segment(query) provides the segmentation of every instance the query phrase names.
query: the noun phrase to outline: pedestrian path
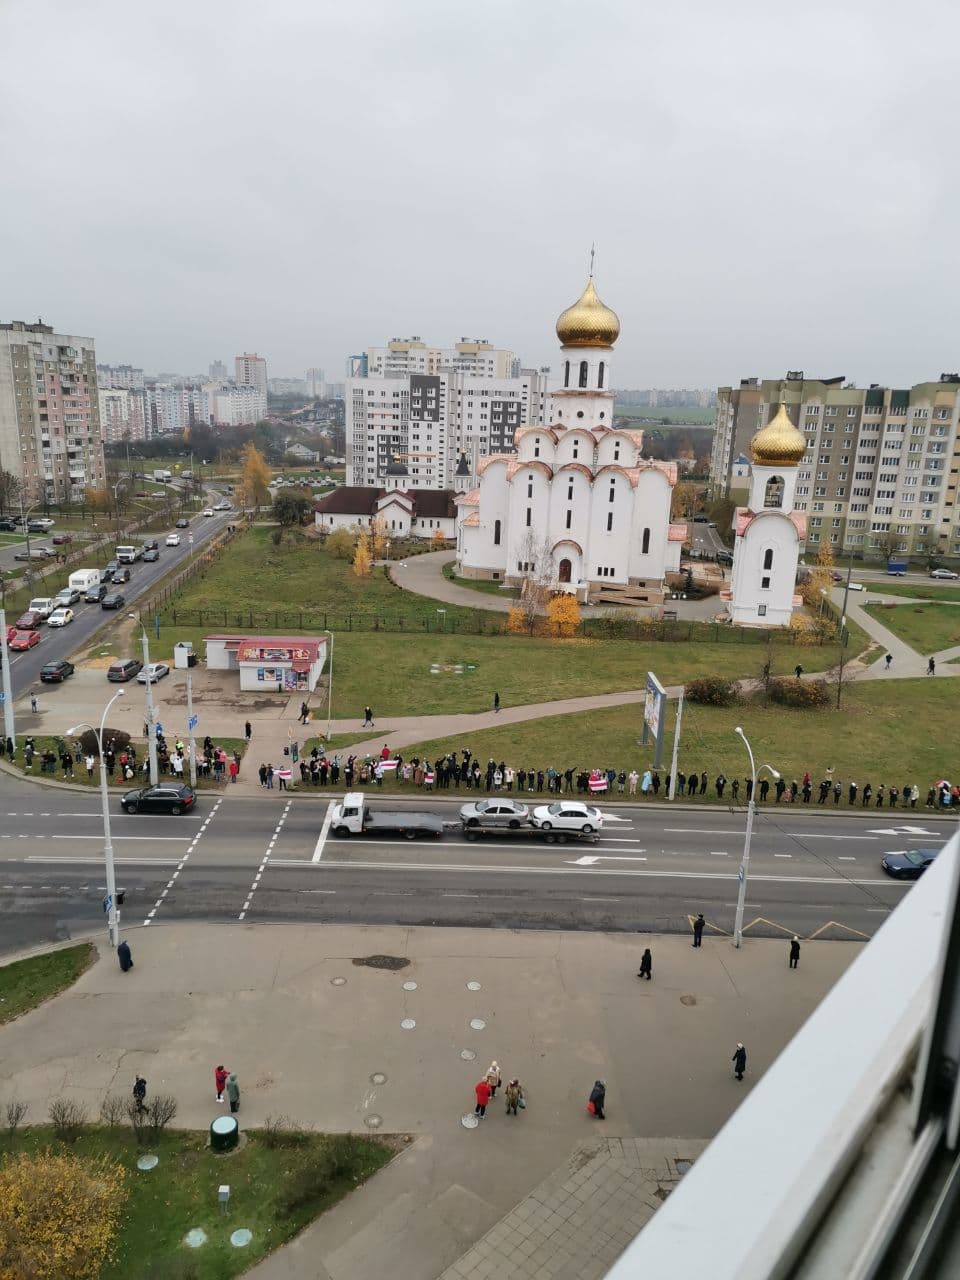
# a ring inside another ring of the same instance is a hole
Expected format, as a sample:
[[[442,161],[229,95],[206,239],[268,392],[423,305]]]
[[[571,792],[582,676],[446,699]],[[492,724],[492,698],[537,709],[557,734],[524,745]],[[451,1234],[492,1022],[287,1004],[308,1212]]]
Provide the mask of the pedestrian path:
[[[883,657],[869,665],[862,665],[851,673],[851,678],[857,680],[898,679],[926,677],[928,657],[933,656],[937,666],[936,677],[945,678],[959,674],[947,665],[960,655],[960,645],[931,655],[919,653],[864,608],[867,603],[894,603],[898,605],[922,605],[931,603],[924,600],[885,596],[881,590],[864,592],[863,600],[847,594],[847,617],[861,627],[893,660],[888,669]],[[833,601],[842,606],[843,587],[836,587],[833,592]]]

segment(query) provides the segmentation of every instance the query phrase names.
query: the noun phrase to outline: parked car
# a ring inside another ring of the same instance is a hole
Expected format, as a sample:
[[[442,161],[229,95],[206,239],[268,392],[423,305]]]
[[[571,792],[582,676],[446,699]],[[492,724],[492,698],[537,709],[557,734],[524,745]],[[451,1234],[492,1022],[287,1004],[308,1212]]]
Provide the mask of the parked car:
[[[181,517],[175,521],[175,528],[183,529],[189,527],[189,520],[183,517]]]
[[[142,668],[138,673],[136,678],[139,683],[146,684],[148,681],[148,670],[149,672],[149,682],[153,684],[170,674],[170,669],[167,664],[159,662],[149,663],[149,668]]]
[[[17,529],[16,521],[12,517],[2,516],[0,519],[0,532],[15,532]]]
[[[73,664],[63,658],[46,663],[40,670],[40,682],[61,682],[73,674],[75,668]]]
[[[54,546],[59,546],[72,543],[73,539],[72,534],[61,532],[54,535],[51,540]]]
[[[120,592],[113,592],[103,596],[101,603],[101,608],[105,610],[114,610],[122,608],[125,604],[125,596]]]
[[[106,584],[101,582],[90,587],[86,592],[83,598],[86,603],[100,603],[107,593],[107,588]]]
[[[695,514],[692,518],[694,523],[708,523],[708,519],[707,515],[700,513],[702,514]]]
[[[39,630],[17,630],[12,638],[8,643],[8,648],[13,651],[24,651],[36,646],[40,641],[41,638]]]
[[[15,553],[14,560],[20,562],[36,560],[44,560],[49,558],[55,554],[53,548],[48,548],[32,544],[29,553],[25,550]]]
[[[81,600],[81,592],[75,588],[70,587],[66,587],[57,592],[54,598],[55,603],[59,607],[69,607]]]
[[[125,566],[121,566],[113,573],[110,580],[113,585],[123,585],[130,581],[131,575],[130,569]]]
[[[723,550],[718,552],[716,557],[717,563],[729,565],[733,565],[733,553],[727,550]]]
[[[460,819],[469,826],[502,827],[518,828],[526,823],[529,817],[529,811],[526,805],[516,801],[502,797],[485,799],[463,805],[460,810]]]
[[[112,662],[107,671],[107,679],[111,682],[126,682],[134,678],[141,671],[142,663],[136,658],[121,658]]]
[[[29,519],[28,524],[28,529],[32,532],[36,531],[41,532],[45,532],[54,526],[55,522],[52,518],[46,517],[34,517]]]
[[[166,546],[176,546],[180,545],[181,539],[179,534],[175,533],[170,533],[166,538]]]
[[[899,879],[918,879],[932,863],[940,852],[938,848],[923,847],[885,853],[881,860],[881,866],[891,877]]]
[[[34,630],[39,629],[44,619],[40,611],[32,609],[27,609],[16,621],[13,630]]]
[[[48,627],[58,628],[63,627],[71,623],[74,619],[74,611],[69,608],[63,607],[55,610],[47,620]]]
[[[934,579],[947,579],[952,580],[958,578],[958,573],[946,568],[937,568],[930,571],[930,577]]]
[[[556,829],[563,830],[577,830],[589,833],[602,827],[602,815],[598,809],[583,802],[573,801],[562,801],[546,806],[539,806],[532,811],[531,818],[532,823],[544,830]]]
[[[121,807],[127,813],[166,813],[178,815],[189,810],[197,802],[195,793],[189,784],[166,782],[156,786],[132,790],[125,793],[121,800]]]

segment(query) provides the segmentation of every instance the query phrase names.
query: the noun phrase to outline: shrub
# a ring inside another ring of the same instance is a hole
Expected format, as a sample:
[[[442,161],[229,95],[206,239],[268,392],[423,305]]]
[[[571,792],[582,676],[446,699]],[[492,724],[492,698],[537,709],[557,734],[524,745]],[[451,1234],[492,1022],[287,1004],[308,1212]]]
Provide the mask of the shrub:
[[[24,1118],[28,1110],[28,1104],[20,1100],[11,1100],[6,1104],[5,1111],[5,1121],[8,1134],[12,1137],[15,1133],[21,1122]]]
[[[778,705],[794,709],[810,709],[824,707],[830,704],[829,689],[824,681],[802,681],[794,679],[771,679],[767,690],[769,699]]]
[[[87,1121],[87,1109],[82,1103],[73,1100],[62,1098],[56,1098],[49,1104],[48,1115],[57,1137],[64,1141],[74,1141],[79,1134],[80,1130]]]
[[[153,1098],[149,1107],[149,1120],[151,1130],[154,1136],[160,1132],[175,1118],[177,1111],[177,1101],[172,1095],[156,1094]]]
[[[551,598],[548,607],[548,622],[550,633],[556,637],[568,638],[574,635],[580,622],[580,608],[575,596],[567,593],[559,593]]]
[[[127,1113],[127,1097],[113,1094],[104,1098],[100,1108],[100,1119],[107,1126],[116,1127],[125,1121]]]
[[[715,676],[699,677],[685,686],[685,695],[688,700],[701,705],[725,707],[737,702],[738,686],[736,682]]]
[[[126,1114],[131,1124],[137,1143],[144,1144],[150,1134],[149,1123],[149,1112],[147,1107],[139,1105],[137,1099],[128,1099],[126,1103]]]
[[[507,617],[507,631],[514,634],[526,634],[529,630],[529,624],[524,610],[513,606],[508,612]]]
[[[262,1131],[262,1139],[265,1146],[271,1149],[295,1147],[305,1145],[309,1139],[309,1135],[299,1123],[282,1114],[277,1116],[270,1115],[266,1117]]]

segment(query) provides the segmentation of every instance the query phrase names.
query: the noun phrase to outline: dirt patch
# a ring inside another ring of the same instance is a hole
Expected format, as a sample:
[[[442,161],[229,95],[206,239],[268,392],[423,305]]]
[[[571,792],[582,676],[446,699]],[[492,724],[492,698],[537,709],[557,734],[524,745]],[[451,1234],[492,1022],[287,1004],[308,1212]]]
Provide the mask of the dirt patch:
[[[692,1006],[696,1005],[697,1001],[696,997],[692,995],[687,994],[680,996],[680,1003],[686,1006]]]
[[[391,971],[401,970],[410,964],[409,959],[384,955],[373,955],[368,957],[354,958],[351,962],[356,966],[362,966]]]

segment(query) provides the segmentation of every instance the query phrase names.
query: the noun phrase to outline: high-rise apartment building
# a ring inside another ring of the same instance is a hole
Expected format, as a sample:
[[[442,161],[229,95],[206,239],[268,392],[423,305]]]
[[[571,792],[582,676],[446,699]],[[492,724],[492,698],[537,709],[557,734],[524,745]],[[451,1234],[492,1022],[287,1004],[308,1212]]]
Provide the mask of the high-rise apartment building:
[[[150,415],[149,411],[150,395],[146,389],[101,387],[98,394],[102,436],[105,444],[114,443],[125,440],[134,441],[147,439],[149,433]]]
[[[265,418],[267,411],[267,395],[268,385],[266,360],[255,353],[246,353],[235,357],[235,382],[238,387],[254,387],[259,397],[254,406],[252,400],[245,401],[245,406],[253,405],[252,409],[245,407],[244,412],[250,412],[254,416],[242,418],[242,422],[255,421]]]
[[[0,466],[21,480],[26,495],[32,500],[68,502],[81,500],[85,489],[104,487],[105,469],[98,400],[95,347],[93,338],[55,333],[51,325],[15,322],[0,325]]]
[[[226,381],[228,373],[226,364],[222,360],[217,360],[210,363],[208,367],[208,376],[211,381]]]
[[[144,372],[142,368],[138,368],[128,365],[115,365],[97,364],[97,380],[99,390],[112,389],[143,390],[145,386]]]
[[[809,380],[795,371],[782,380],[743,379],[737,387],[719,387],[710,479],[712,492],[739,498],[750,480],[744,463],[750,439],[772,418],[781,402],[808,444],[797,471],[795,509],[807,514],[806,546],[811,551],[828,542],[837,553],[879,557],[897,554],[960,556],[960,509],[956,500],[960,472],[960,374],[942,374],[939,380],[900,390],[876,385],[860,390],[839,378]]]
[[[521,369],[517,356],[484,343],[458,343],[454,348],[430,348],[419,339],[395,340],[383,348],[368,348],[364,359],[367,375],[350,377],[345,386],[347,485],[438,489],[471,487],[480,458],[513,449],[514,434],[519,427],[542,423],[546,404],[548,370]]]

